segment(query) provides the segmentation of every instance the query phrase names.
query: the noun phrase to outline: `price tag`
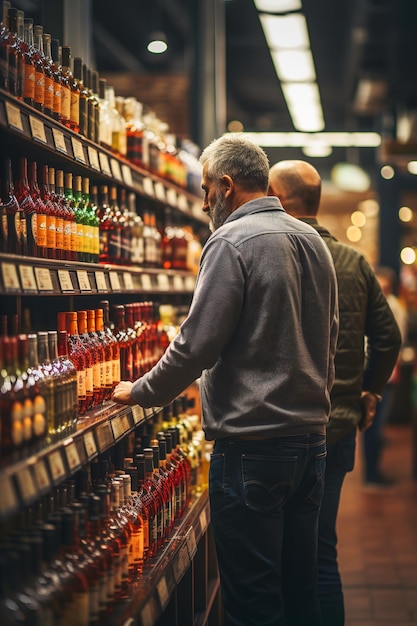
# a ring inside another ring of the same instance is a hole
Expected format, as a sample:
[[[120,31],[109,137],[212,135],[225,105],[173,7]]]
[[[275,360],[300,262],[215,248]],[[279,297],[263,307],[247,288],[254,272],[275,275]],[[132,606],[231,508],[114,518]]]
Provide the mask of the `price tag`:
[[[58,484],[66,475],[66,473],[63,461],[60,450],[57,450],[49,454],[48,459],[50,471],[54,484]]]
[[[98,427],[96,432],[98,444],[100,452],[102,452],[109,448],[114,442],[112,430],[109,422],[105,422]]]
[[[13,263],[2,263],[2,272],[4,289],[9,290],[19,290],[20,288],[19,278],[18,277],[16,267]]]
[[[15,474],[19,491],[21,495],[22,499],[25,503],[29,503],[36,497],[37,493],[36,486],[31,472],[29,467],[24,467]]]
[[[195,287],[195,277],[193,276],[186,276],[185,279],[185,286],[186,290],[191,292],[194,291]]]
[[[36,280],[39,291],[53,291],[53,286],[51,278],[50,270],[47,268],[41,268],[37,267],[34,271],[35,271]]]
[[[144,626],[154,626],[156,617],[153,602],[149,600],[142,610],[140,615],[141,619],[141,625]]]
[[[105,175],[112,176],[110,168],[109,160],[107,155],[103,153],[99,153],[99,160],[100,166],[102,173],[107,174]]]
[[[168,188],[167,191],[167,200],[168,204],[174,207],[178,206],[177,205],[177,195],[176,191],[172,188]]]
[[[77,270],[77,275],[80,291],[91,291],[91,286],[89,281],[88,274],[86,270]]]
[[[165,188],[164,186],[160,181],[156,182],[154,186],[155,194],[156,198],[161,201],[164,202],[166,201],[166,197]]]
[[[196,542],[194,529],[191,526],[186,535],[186,541],[190,559],[191,561],[195,555],[197,551],[197,544]]]
[[[151,179],[147,177],[145,177],[143,181],[143,186],[144,192],[148,195],[152,197],[154,196],[154,192],[153,183]]]
[[[75,441],[75,443],[80,462],[80,466],[84,466],[87,461],[87,457],[83,438],[81,437],[77,437]]]
[[[110,161],[111,171],[112,174],[115,179],[119,181],[122,181],[122,176],[121,172],[120,163],[115,159],[113,157]]]
[[[38,459],[38,460],[33,467],[35,478],[37,485],[39,493],[43,493],[47,491],[51,488],[49,477],[45,461],[42,459]]]
[[[61,291],[65,292],[72,291],[74,290],[71,279],[70,274],[68,270],[58,270],[58,277],[61,289]]]
[[[120,291],[121,289],[120,281],[117,272],[113,271],[112,270],[109,274],[110,281],[111,287],[113,291]]]
[[[81,141],[71,136],[71,140],[74,154],[74,158],[78,161],[82,162],[84,165],[86,162],[85,156],[84,154],[83,145]]]
[[[73,471],[81,466],[81,464],[77,448],[75,442],[71,439],[68,443],[64,442],[64,448],[67,461],[70,471]]]
[[[0,481],[0,491],[1,495],[0,502],[0,518],[4,517],[14,512],[18,507],[18,501],[12,481],[9,476],[4,476]]]
[[[130,273],[128,272],[124,272],[123,276],[123,280],[124,284],[126,290],[134,290],[134,286],[132,277]]]
[[[114,439],[116,440],[123,436],[124,432],[122,423],[120,417],[116,417],[111,420],[111,424],[113,432]]]
[[[8,102],[5,103],[7,120],[9,125],[10,126],[23,132],[23,128],[20,109]]]
[[[88,149],[88,154],[90,165],[94,170],[100,171],[100,167],[97,150],[90,146],[88,146],[87,151]]]
[[[202,201],[199,203],[194,203],[191,210],[193,215],[197,217],[198,218],[200,218],[205,215],[202,211]]]
[[[207,520],[206,511],[204,510],[200,513],[199,520],[202,533],[203,534],[204,534],[207,528]]]
[[[67,154],[67,148],[66,146],[64,134],[59,130],[53,127],[52,131],[56,150],[65,154]]]
[[[144,414],[146,419],[147,419],[153,416],[154,412],[154,408],[152,407],[148,407],[150,408],[143,408]]]
[[[173,569],[176,582],[178,584],[189,566],[190,562],[187,545],[183,544],[180,549],[176,558],[173,564]]]
[[[99,291],[107,291],[107,285],[105,277],[105,273],[100,271],[96,271],[95,274],[97,289]]]
[[[29,116],[29,121],[31,129],[32,135],[32,139],[39,141],[42,143],[47,144],[47,142],[44,125],[42,121],[30,115]]]
[[[93,431],[90,431],[84,434],[84,443],[88,459],[90,460],[97,455],[97,449],[94,437],[94,435]]]
[[[141,278],[141,282],[142,288],[143,289],[146,291],[150,291],[152,288],[152,283],[150,275],[146,274],[142,274],[140,278]]]
[[[168,603],[169,599],[169,593],[167,584],[165,576],[163,576],[157,585],[157,591],[160,603],[162,610],[164,610]]]
[[[35,278],[34,271],[32,266],[24,265],[19,265],[19,271],[22,288],[25,292],[30,292],[37,291],[37,286]]]
[[[157,278],[158,289],[166,291],[170,289],[169,279],[168,275],[163,273],[158,273]]]
[[[184,287],[184,283],[183,278],[181,275],[174,275],[173,280],[173,284],[174,290],[179,291],[183,291]]]
[[[132,187],[133,185],[132,172],[129,166],[125,164],[122,164],[122,174],[125,184]]]
[[[142,407],[136,405],[132,407],[132,412],[133,418],[135,425],[137,425],[143,421],[144,417],[144,413]]]
[[[178,197],[178,208],[183,211],[188,212],[188,203],[187,199],[185,195],[180,194]]]

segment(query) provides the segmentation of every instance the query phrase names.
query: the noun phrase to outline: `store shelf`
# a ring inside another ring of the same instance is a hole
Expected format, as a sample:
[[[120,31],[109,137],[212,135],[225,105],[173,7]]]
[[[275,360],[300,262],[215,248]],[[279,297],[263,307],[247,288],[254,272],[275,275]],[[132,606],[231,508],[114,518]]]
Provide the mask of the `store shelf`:
[[[0,295],[37,295],[42,296],[112,294],[165,294],[191,294],[195,286],[195,276],[187,271],[144,268],[53,260],[28,257],[2,253],[0,257]]]

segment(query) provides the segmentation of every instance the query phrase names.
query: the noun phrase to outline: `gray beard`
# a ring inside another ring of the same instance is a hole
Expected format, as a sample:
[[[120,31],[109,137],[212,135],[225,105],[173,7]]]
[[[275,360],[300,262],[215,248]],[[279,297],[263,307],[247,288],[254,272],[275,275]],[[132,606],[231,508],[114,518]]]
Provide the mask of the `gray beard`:
[[[213,232],[223,225],[225,221],[230,214],[225,201],[223,197],[220,193],[216,193],[216,204],[210,212],[210,220],[209,227],[212,233]]]

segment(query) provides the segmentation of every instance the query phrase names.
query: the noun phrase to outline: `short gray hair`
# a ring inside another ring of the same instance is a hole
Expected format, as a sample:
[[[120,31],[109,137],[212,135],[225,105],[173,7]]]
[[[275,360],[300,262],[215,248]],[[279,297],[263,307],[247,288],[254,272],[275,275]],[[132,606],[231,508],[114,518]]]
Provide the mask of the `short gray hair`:
[[[268,158],[263,149],[240,134],[223,136],[211,142],[204,150],[200,157],[201,166],[207,165],[207,174],[217,185],[223,175],[228,175],[237,183],[247,190],[267,192],[269,176],[269,163]]]

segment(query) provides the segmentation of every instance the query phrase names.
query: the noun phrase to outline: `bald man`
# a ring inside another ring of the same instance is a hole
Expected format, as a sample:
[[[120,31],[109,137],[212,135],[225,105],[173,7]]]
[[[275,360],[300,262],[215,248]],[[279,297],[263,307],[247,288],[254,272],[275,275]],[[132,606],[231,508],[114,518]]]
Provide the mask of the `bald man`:
[[[316,217],[319,209],[321,194],[321,179],[317,170],[309,163],[299,160],[279,161],[270,168],[269,195],[277,196],[289,214],[309,224],[316,229],[329,247],[334,262],[338,284],[340,325],[335,364],[335,381],[331,394],[331,412],[327,430],[327,461],[325,477],[325,491],[319,519],[318,561],[319,565],[319,592],[323,626],[343,626],[345,622],[343,591],[338,565],[336,523],[341,491],[346,472],[353,470],[357,429],[365,430],[372,424],[377,403],[395,365],[401,342],[400,331],[376,277],[365,257],[357,250],[340,242],[318,223]],[[366,338],[366,355],[364,348]]]

